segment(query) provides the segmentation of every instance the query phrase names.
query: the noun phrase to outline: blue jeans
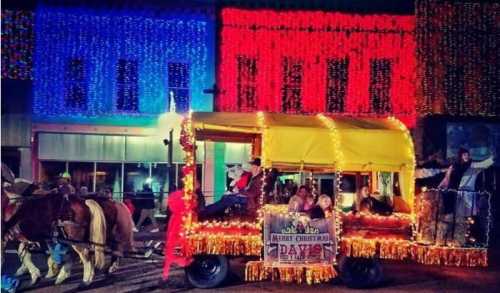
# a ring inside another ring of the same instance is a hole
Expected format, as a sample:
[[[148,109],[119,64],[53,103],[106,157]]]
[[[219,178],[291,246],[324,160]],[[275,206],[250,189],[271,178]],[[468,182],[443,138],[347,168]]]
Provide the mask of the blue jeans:
[[[228,194],[230,195],[225,195],[217,202],[213,204],[207,206],[200,212],[200,216],[204,217],[208,217],[220,214],[224,212],[227,208],[232,207],[236,205],[241,205],[245,209],[247,205],[247,197],[243,196],[239,196],[238,194]]]

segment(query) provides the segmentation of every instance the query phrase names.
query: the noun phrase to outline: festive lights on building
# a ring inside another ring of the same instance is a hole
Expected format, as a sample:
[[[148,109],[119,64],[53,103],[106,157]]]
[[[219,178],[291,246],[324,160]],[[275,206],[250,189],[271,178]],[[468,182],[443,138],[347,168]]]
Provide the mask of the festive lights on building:
[[[34,40],[33,33],[33,29],[34,17],[33,12],[29,11],[15,10],[2,10],[2,27],[1,40],[2,78],[5,78],[21,80],[28,80],[32,79],[32,62]]]
[[[346,114],[380,116],[389,113],[397,116],[410,126],[414,124],[415,114],[415,48],[414,31],[415,21],[413,16],[399,16],[377,15],[366,16],[338,13],[295,11],[282,12],[267,10],[252,11],[229,8],[222,10],[221,53],[221,61],[218,74],[218,84],[221,90],[216,102],[218,110],[235,112],[260,110],[272,112],[317,113],[332,111]],[[241,66],[237,61],[244,57],[252,62],[246,62],[252,66]],[[390,66],[372,66],[369,64],[380,64],[383,60]],[[241,89],[244,85],[251,88],[243,94]],[[241,102],[241,100],[250,97],[252,101]],[[388,83],[383,82],[384,78],[389,78]],[[252,109],[249,105],[256,105]]]
[[[498,87],[498,73],[500,66],[498,62],[498,50],[492,49],[500,47],[498,20],[499,3],[490,3],[477,1],[473,3],[446,1],[418,0],[416,4],[416,33],[417,49],[416,53],[418,62],[417,72],[419,84],[417,95],[417,111],[421,114],[447,114],[464,116],[471,115],[495,116],[500,115]]]
[[[164,112],[168,107],[168,92],[174,92],[178,110],[186,111],[191,107],[198,110],[211,110],[211,103],[207,103],[202,90],[210,85],[208,21],[208,17],[186,15],[182,16],[168,14],[151,17],[130,12],[117,12],[113,14],[101,14],[95,11],[47,8],[42,8],[36,12],[36,41],[35,51],[33,112],[37,117],[47,119],[68,117],[74,120],[114,116],[119,117],[123,122],[123,117],[153,116]],[[68,107],[64,94],[67,90],[67,83],[65,75],[66,64],[74,59],[81,60],[85,73],[83,84],[86,107]]]

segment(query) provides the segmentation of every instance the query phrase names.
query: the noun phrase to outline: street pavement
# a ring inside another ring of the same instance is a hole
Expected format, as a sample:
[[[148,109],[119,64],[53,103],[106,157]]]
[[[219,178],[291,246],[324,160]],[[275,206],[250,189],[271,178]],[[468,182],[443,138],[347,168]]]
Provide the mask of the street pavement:
[[[18,292],[42,292],[46,293],[73,292],[110,292],[114,293],[123,292],[131,293],[146,292],[267,292],[359,292],[363,290],[353,290],[345,287],[340,281],[336,280],[331,283],[311,286],[273,282],[262,282],[246,283],[242,281],[244,263],[242,259],[236,259],[231,262],[232,278],[221,288],[205,290],[190,288],[185,285],[183,269],[174,269],[172,273],[172,279],[177,286],[166,288],[160,287],[159,282],[162,270],[163,259],[162,255],[154,255],[148,259],[128,259],[124,260],[118,272],[110,276],[98,273],[93,284],[87,288],[78,287],[82,279],[82,268],[80,264],[74,265],[72,277],[63,284],[58,286],[53,286],[54,279],[50,280],[43,279],[33,286],[29,286],[29,279],[27,275],[22,277],[22,284]],[[419,265],[411,262],[384,262],[384,269],[385,281],[381,287],[367,291],[372,292],[500,292],[500,249],[491,251],[490,259],[491,265],[487,268],[462,268]],[[20,264],[16,255],[12,253],[6,253],[6,262],[2,268],[2,273],[13,274]],[[38,254],[33,256],[35,262],[44,274],[47,270],[45,255]],[[143,235],[139,235],[137,244],[142,245],[149,238]],[[155,239],[161,239],[164,233],[157,233]]]

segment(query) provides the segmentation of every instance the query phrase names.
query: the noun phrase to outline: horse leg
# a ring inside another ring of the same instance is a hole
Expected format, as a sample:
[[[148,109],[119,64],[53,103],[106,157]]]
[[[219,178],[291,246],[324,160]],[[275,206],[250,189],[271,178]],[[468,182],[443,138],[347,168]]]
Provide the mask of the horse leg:
[[[52,278],[57,275],[59,269],[57,264],[54,261],[51,255],[49,255],[47,261],[48,271],[45,277],[46,278]]]
[[[5,260],[5,250],[7,243],[7,241],[3,239],[1,239],[1,245],[0,249],[1,259],[1,263],[2,267],[3,267]]]
[[[83,282],[85,285],[89,285],[93,280],[95,275],[94,266],[91,260],[90,254],[88,248],[81,247],[74,245],[73,244],[72,248],[76,251],[80,258],[83,264]]]
[[[38,280],[41,276],[40,270],[34,265],[31,258],[31,254],[26,246],[26,242],[21,242],[18,248],[18,255],[21,261],[21,266],[17,271],[15,276],[19,276],[23,274],[27,271],[30,273],[31,279],[31,285],[34,285]]]
[[[65,261],[58,274],[55,283],[55,285],[58,285],[65,281],[66,279],[70,277],[71,273],[72,263],[72,258],[71,253],[68,253],[65,257]]]
[[[108,273],[111,274],[117,271],[119,267],[120,257],[115,255],[113,255],[111,259],[111,265],[108,270]]]
[[[25,244],[24,242],[20,242],[17,252],[19,260],[20,260],[21,264],[17,271],[16,270],[15,276],[21,276],[28,272],[28,269],[23,261],[23,256],[22,258],[24,247],[25,249]]]

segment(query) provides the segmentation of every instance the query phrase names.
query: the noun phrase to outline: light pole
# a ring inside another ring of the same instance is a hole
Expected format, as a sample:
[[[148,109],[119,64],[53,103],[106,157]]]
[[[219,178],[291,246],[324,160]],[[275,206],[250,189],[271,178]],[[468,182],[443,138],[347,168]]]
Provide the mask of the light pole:
[[[168,191],[169,193],[173,191],[174,191],[174,186],[173,182],[175,181],[175,172],[173,162],[173,134],[174,130],[172,127],[169,131],[169,134],[168,139],[164,139],[163,142],[164,144],[167,148],[167,155],[168,175]]]
[[[182,119],[182,116],[176,113],[176,108],[175,104],[174,95],[172,91],[170,91],[169,96],[170,100],[169,111],[159,117],[158,124],[158,135],[163,138],[163,142],[167,149],[168,177],[168,192],[172,192],[174,190],[175,174],[173,159],[174,137],[174,131],[177,136],[180,132],[180,127]],[[164,136],[168,131],[168,139]]]

